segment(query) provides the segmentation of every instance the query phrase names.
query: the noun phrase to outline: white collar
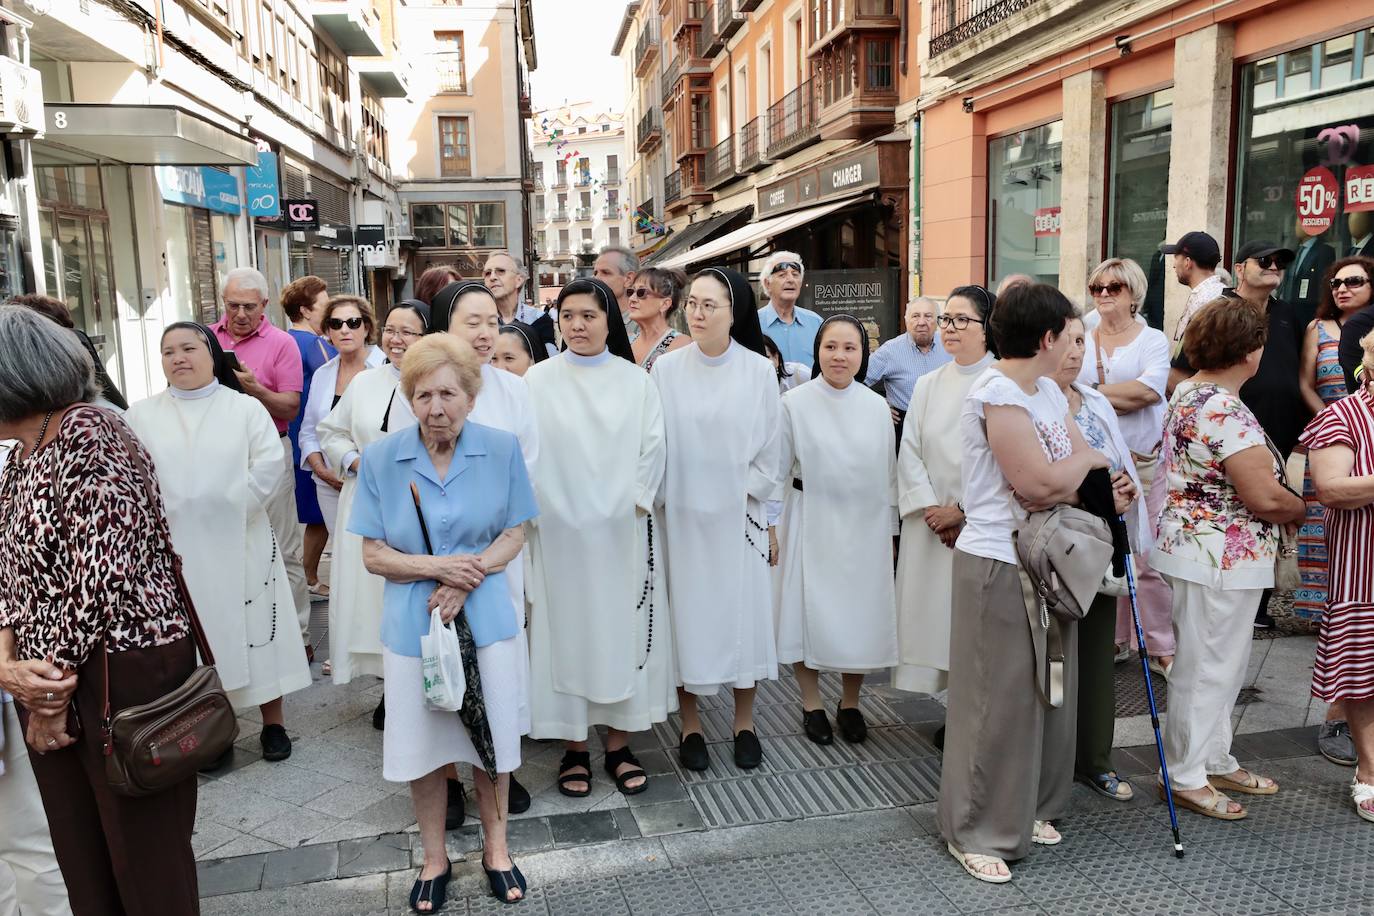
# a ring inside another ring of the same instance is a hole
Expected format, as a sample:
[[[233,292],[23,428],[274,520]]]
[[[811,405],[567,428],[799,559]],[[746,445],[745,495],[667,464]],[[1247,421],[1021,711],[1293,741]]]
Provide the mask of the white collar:
[[[180,389],[170,385],[167,390],[172,398],[184,400],[200,400],[211,396],[220,388],[220,382],[213,378],[210,383],[200,388],[189,390]]]

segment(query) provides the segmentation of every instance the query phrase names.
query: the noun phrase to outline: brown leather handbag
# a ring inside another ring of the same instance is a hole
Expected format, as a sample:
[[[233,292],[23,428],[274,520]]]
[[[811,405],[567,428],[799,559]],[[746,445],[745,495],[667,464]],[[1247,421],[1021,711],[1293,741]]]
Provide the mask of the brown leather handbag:
[[[133,797],[150,796],[193,778],[231,748],[239,732],[237,718],[218,677],[213,655],[183,576],[182,560],[173,548],[170,531],[152,485],[152,473],[126,424],[117,417],[113,425],[137,470],[151,511],[157,517],[161,536],[172,561],[177,592],[183,606],[202,662],[181,686],[150,702],[112,712],[109,687],[109,634],[103,639],[103,711],[100,731],[108,784],[115,794]]]

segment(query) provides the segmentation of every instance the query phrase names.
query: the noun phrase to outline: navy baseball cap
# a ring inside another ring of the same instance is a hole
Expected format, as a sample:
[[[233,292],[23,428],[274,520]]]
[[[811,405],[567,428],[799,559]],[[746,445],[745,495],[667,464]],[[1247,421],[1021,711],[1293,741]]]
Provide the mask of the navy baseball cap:
[[[1164,244],[1160,246],[1160,251],[1165,254],[1173,254],[1180,253],[1189,256],[1203,268],[1214,268],[1221,260],[1219,245],[1211,235],[1202,231],[1192,231],[1185,234],[1174,244]]]
[[[1273,254],[1280,268],[1285,268],[1293,263],[1296,256],[1294,251],[1267,240],[1255,240],[1245,244],[1236,252],[1235,263],[1241,263],[1249,259],[1261,259]]]

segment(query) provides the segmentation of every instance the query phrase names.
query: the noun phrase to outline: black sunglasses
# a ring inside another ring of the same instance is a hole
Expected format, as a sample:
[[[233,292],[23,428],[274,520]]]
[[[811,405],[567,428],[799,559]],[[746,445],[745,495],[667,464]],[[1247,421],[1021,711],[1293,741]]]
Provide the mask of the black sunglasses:
[[[778,273],[784,270],[790,269],[799,274],[802,272],[802,267],[799,263],[793,262],[780,262],[774,266],[770,272],[770,276]]]
[[[363,326],[364,322],[363,318],[359,316],[345,319],[335,318],[330,318],[326,323],[327,327],[332,330],[341,330],[345,325],[349,328],[355,330]]]
[[[1342,278],[1334,278],[1328,282],[1331,290],[1335,291],[1340,289],[1342,285],[1353,291],[1361,288],[1369,283],[1368,278],[1357,276],[1353,276]]]
[[[1123,283],[1115,281],[1105,284],[1090,284],[1087,289],[1093,297],[1099,295],[1104,291],[1112,296],[1116,296],[1125,288]]]
[[[1281,259],[1276,255],[1271,254],[1255,258],[1256,263],[1263,269],[1284,269],[1285,265],[1281,263]]]

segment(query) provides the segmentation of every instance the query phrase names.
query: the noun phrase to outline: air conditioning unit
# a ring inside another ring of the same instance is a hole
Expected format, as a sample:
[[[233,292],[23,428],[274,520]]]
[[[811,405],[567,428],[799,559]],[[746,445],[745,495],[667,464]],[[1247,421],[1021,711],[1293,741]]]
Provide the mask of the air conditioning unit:
[[[0,135],[30,138],[41,135],[45,129],[44,107],[41,74],[36,69],[22,65],[12,58],[0,57]]]

